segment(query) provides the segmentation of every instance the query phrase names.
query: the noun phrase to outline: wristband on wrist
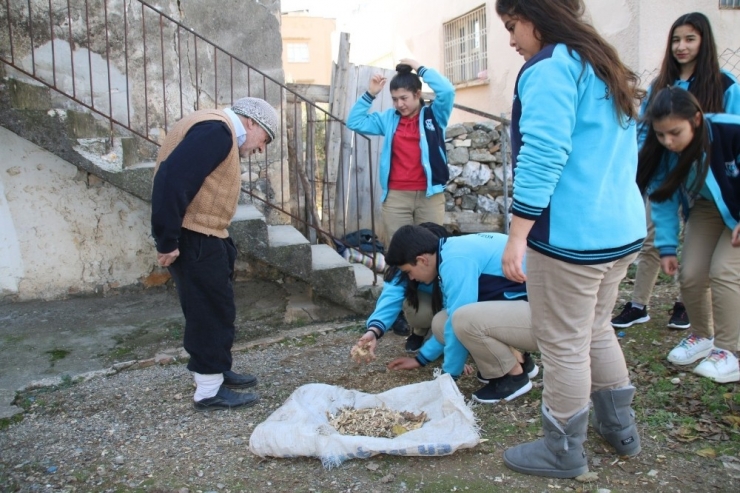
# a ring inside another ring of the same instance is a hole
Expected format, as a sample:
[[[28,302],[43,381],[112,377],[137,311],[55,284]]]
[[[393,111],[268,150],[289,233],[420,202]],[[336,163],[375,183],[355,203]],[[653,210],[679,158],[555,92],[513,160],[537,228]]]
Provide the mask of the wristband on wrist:
[[[370,332],[374,335],[376,340],[380,339],[383,335],[383,333],[379,328],[376,332],[376,327],[372,327],[367,329],[366,332]]]

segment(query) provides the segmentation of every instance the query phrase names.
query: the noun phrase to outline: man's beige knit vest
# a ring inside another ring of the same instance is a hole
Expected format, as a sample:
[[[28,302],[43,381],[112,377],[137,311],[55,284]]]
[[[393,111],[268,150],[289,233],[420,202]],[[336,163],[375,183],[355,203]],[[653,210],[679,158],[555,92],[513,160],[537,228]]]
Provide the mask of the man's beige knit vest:
[[[231,151],[224,161],[217,166],[206,178],[200,189],[188,207],[184,217],[182,227],[197,232],[222,238],[228,237],[227,228],[236,211],[241,188],[241,171],[238,145],[235,131],[228,115],[220,110],[199,110],[178,121],[167,135],[164,142],[159,151],[154,173],[156,174],[162,161],[164,161],[183,139],[192,126],[203,121],[214,120],[224,121],[232,132],[233,144]],[[169,163],[170,168],[173,172],[177,172],[177,163]]]

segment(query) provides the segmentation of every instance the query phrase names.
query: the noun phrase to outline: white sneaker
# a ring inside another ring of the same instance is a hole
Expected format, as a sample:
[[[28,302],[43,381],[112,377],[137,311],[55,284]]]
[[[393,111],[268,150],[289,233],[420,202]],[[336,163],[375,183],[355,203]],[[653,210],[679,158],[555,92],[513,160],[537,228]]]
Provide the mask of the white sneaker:
[[[667,359],[672,363],[679,365],[688,365],[700,359],[707,357],[713,348],[713,338],[705,338],[699,337],[693,334],[691,334],[682,340],[668,355]]]
[[[726,383],[740,381],[740,370],[737,357],[731,352],[720,349],[713,349],[710,354],[694,369],[694,373],[709,378],[714,381],[720,383]]]

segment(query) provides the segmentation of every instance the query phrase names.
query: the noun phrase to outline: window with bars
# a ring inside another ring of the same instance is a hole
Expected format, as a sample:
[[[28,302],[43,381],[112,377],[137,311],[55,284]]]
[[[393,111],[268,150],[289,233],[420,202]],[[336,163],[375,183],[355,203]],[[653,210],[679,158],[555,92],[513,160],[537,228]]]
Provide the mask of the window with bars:
[[[287,43],[287,61],[291,63],[306,63],[310,62],[309,47],[308,43]]]
[[[740,9],[740,0],[720,0],[719,5],[720,8],[729,9]]]
[[[444,24],[443,28],[444,34],[444,56],[445,76],[454,84],[461,83],[477,79],[481,73],[487,70],[487,29],[485,4],[473,10]]]

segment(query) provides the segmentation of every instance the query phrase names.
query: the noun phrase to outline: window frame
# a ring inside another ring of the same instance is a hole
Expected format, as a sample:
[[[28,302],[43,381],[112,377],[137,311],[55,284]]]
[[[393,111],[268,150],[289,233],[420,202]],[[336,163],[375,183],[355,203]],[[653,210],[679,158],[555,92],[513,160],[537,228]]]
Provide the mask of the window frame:
[[[310,63],[310,48],[309,43],[300,41],[286,41],[286,59],[287,63]],[[298,54],[302,55],[305,54],[305,59],[302,57],[294,58]],[[297,50],[300,46],[301,50]]]
[[[442,29],[443,43],[443,58],[444,74],[454,85],[463,85],[480,80],[482,74],[486,74],[488,67],[488,18],[485,3],[455,18],[443,23]]]

